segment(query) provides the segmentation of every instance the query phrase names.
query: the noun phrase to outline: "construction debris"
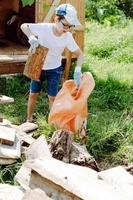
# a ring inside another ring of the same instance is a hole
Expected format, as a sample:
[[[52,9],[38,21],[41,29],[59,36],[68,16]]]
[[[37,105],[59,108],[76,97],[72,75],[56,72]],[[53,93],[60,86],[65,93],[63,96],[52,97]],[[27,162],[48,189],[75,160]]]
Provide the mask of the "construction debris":
[[[53,157],[52,156],[48,147],[47,141],[46,140],[44,136],[41,136],[31,144],[27,150],[26,154],[26,158],[27,160],[42,159],[47,156],[49,157]]]
[[[0,95],[0,104],[3,104],[10,103],[14,102],[14,99],[10,97],[4,95]]]
[[[47,156],[43,159],[37,159],[30,161],[26,161],[27,168],[31,170],[31,174],[28,182],[26,182],[25,188],[34,190],[35,188],[39,188],[45,192],[47,196],[48,196],[52,199],[57,200],[71,200],[75,199],[80,200],[82,199],[87,200],[89,199],[94,200],[101,200],[105,199],[112,200],[123,200],[127,199],[129,200],[133,200],[133,184],[132,186],[133,181],[133,177],[127,172],[123,168],[124,173],[119,172],[122,176],[124,181],[124,177],[127,180],[123,187],[126,186],[124,190],[120,190],[120,186],[124,183],[118,184],[121,180],[116,182],[108,181],[102,179],[98,177],[103,175],[87,167],[83,167],[71,164],[68,164],[53,158],[47,157]],[[115,177],[115,168],[113,168],[111,176]],[[22,179],[20,177],[17,181],[23,186]],[[23,177],[25,176],[27,177],[23,170]],[[111,180],[111,177],[107,178]],[[107,174],[108,169],[105,173]]]
[[[14,163],[17,162],[17,159],[4,158],[0,158],[0,165],[9,165]]]
[[[0,104],[8,104],[14,102],[14,98],[9,97],[4,95],[0,95]],[[3,122],[3,116],[1,112],[0,115],[0,123]]]
[[[15,177],[15,180],[19,182],[23,187],[25,189],[29,189],[29,185],[28,187],[30,180],[31,173],[31,169],[28,164],[33,162],[33,160],[38,159],[44,159],[46,157],[52,157],[52,156],[48,147],[48,145],[44,137],[45,136],[40,136],[39,138],[32,143],[29,147],[26,152],[26,159],[27,159],[24,163],[20,170],[18,172]]]
[[[3,126],[0,126],[0,144],[14,145],[12,144],[14,144],[16,131],[15,129]]]
[[[48,197],[44,191],[38,188],[37,188],[33,190],[30,190],[26,191],[26,192],[23,198],[21,199],[24,200],[48,200],[52,199]]]
[[[15,136],[15,140],[13,145],[12,146],[10,145],[1,144],[0,147],[0,158],[5,158],[16,159],[20,158],[21,154],[21,150],[20,152],[21,147],[20,143],[20,139],[17,133]]]
[[[89,154],[85,146],[78,143],[73,142],[71,132],[60,130],[54,132],[52,138],[47,142],[44,136],[40,136],[37,140],[28,135],[21,126],[12,125],[10,122],[5,125],[0,125],[0,137],[2,141],[5,140],[7,144],[0,144],[0,164],[10,164],[16,161],[22,154],[22,149],[25,156],[25,160],[22,166],[15,176],[15,181],[21,186],[11,186],[7,184],[0,184],[0,200],[37,200],[51,200],[88,200],[88,199],[95,200],[101,200],[105,199],[112,200],[133,200],[133,176],[128,173],[123,167],[118,167],[100,172],[94,157]],[[10,130],[7,134],[3,135],[3,130]]]
[[[13,199],[18,200],[22,200],[22,199],[24,195],[24,191],[22,187],[9,185],[10,184],[0,184],[0,200],[15,200]]]
[[[20,130],[24,132],[29,133],[36,130],[38,127],[38,125],[34,123],[28,122],[26,122],[18,126]]]
[[[19,126],[11,124],[11,122],[5,119],[0,124],[0,163],[1,165],[5,165],[12,164],[16,162],[19,157],[20,159],[21,154],[25,152],[22,152],[22,145],[24,144],[28,145],[32,144],[32,142],[36,139],[32,138],[28,133],[28,135],[19,128]],[[24,150],[24,147],[23,148]]]

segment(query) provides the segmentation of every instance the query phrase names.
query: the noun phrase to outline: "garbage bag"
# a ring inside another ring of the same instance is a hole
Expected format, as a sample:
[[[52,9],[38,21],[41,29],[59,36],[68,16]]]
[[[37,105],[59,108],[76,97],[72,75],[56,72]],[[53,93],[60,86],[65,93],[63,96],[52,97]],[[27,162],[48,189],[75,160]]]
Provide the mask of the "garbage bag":
[[[65,81],[61,89],[58,93],[56,97],[52,107],[49,114],[48,121],[51,124],[61,129],[62,129],[74,132],[78,132],[82,127],[88,115],[88,110],[87,101],[89,96],[94,88],[95,84],[95,82],[91,73],[90,72],[86,72],[82,75],[80,87],[78,89],[76,86],[74,82],[74,80],[69,80]]]

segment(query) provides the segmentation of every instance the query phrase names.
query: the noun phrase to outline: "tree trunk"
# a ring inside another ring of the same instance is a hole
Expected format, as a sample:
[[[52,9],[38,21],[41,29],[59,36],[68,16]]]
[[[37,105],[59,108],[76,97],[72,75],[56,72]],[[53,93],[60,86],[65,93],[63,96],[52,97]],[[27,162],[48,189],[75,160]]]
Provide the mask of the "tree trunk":
[[[78,165],[83,166],[89,167],[97,171],[99,171],[98,165],[97,164],[93,156],[90,155],[87,150],[85,145],[81,145],[72,141],[72,133],[68,131],[63,130],[59,130],[54,132],[52,137],[49,141],[49,146],[52,156],[57,159],[60,160],[64,161],[64,162]]]

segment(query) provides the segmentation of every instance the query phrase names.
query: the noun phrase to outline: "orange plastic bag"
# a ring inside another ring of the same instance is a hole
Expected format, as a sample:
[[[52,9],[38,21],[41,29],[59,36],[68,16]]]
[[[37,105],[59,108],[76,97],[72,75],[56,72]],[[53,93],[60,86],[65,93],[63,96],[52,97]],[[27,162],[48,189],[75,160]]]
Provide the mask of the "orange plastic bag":
[[[54,125],[59,128],[74,132],[75,132],[79,131],[82,127],[86,119],[88,114],[87,101],[87,100],[93,89],[95,85],[95,83],[91,73],[87,72],[86,72],[82,74],[81,84],[80,86],[77,90],[74,80],[68,80],[64,83],[62,88],[58,93],[56,97],[50,112],[48,120],[50,124]]]

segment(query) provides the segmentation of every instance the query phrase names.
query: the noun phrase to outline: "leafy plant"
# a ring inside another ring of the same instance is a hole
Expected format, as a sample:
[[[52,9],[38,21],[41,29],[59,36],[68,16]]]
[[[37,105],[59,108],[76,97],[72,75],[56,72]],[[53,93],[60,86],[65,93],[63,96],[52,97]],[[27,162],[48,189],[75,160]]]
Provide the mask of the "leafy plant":
[[[34,0],[21,0],[22,2],[23,7],[26,6],[30,5],[28,6],[30,6],[36,1]]]
[[[114,16],[118,15],[119,13],[120,15],[120,12],[116,4],[117,0],[112,0],[108,1],[102,0],[86,0],[86,18],[89,19],[95,19],[99,21],[99,22],[103,22],[105,18],[113,15]]]

